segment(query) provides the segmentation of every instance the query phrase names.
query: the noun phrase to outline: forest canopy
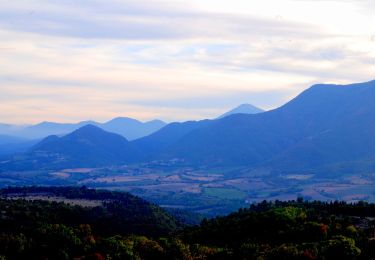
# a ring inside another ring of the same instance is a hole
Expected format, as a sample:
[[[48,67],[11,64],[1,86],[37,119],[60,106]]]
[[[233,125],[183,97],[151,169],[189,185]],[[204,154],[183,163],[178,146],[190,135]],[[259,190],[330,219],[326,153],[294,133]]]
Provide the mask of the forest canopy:
[[[308,201],[300,200],[284,202],[279,201],[254,204],[226,216],[203,220],[200,225],[190,226],[177,221],[175,217],[158,206],[126,193],[71,187],[28,187],[24,188],[11,188],[0,190],[0,256],[4,259],[46,259],[231,259],[370,259],[375,257],[374,219],[375,213],[375,205],[363,202],[357,203]],[[93,206],[73,205],[67,202],[50,200],[57,196],[75,199],[102,201],[101,205]]]

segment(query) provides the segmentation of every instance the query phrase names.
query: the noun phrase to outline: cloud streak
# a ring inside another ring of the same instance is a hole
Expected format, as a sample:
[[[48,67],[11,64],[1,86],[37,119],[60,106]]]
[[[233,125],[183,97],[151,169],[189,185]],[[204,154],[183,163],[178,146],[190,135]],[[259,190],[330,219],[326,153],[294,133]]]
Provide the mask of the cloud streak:
[[[35,7],[31,4],[27,5],[22,8],[17,4],[0,4],[0,25],[5,28],[21,32],[28,32],[51,36],[90,39],[141,40],[176,40],[199,39],[236,39],[253,39],[262,36],[287,36],[291,37],[300,36],[316,37],[315,27],[308,24],[290,22],[277,19],[266,19],[259,17],[240,15],[211,13],[185,10],[180,7],[164,5],[160,1],[155,3],[143,0],[135,1],[112,1],[103,2],[93,1],[51,1],[48,5]]]

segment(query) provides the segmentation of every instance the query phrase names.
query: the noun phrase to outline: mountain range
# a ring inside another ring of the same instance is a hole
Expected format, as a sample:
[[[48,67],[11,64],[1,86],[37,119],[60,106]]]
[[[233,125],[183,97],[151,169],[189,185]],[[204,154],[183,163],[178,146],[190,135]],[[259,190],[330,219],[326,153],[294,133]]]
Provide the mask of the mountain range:
[[[139,162],[146,162],[152,160],[177,160],[185,165],[197,166],[201,165],[213,167],[243,166],[252,169],[263,169],[280,172],[305,172],[352,171],[356,169],[375,170],[375,139],[373,135],[375,128],[375,81],[370,82],[347,85],[319,84],[311,87],[286,104],[271,111],[254,114],[234,114],[214,120],[191,121],[182,123],[172,123],[149,135],[133,141],[128,141],[120,136],[111,134],[92,125],[80,129],[64,137],[50,137],[44,140],[26,153],[28,161],[39,162],[34,159],[43,154],[43,158],[55,158],[51,161],[44,163],[43,167],[59,167],[73,161],[75,166],[91,166]],[[18,159],[17,164],[22,165],[22,159]]]
[[[160,120],[154,120],[146,122],[142,122],[131,118],[123,117],[118,117],[104,123],[100,123],[93,121],[84,121],[77,123],[67,123],[43,122],[35,125],[25,126],[21,126],[2,124],[0,126],[0,134],[26,139],[39,139],[44,138],[50,135],[65,135],[86,125],[94,125],[107,131],[119,134],[130,140],[133,140],[151,134],[166,125],[166,123]]]
[[[157,131],[166,125],[166,122],[159,120],[153,120],[144,122],[134,119],[126,117],[118,117],[103,123],[90,120],[76,123],[61,123],[45,121],[34,125],[22,125],[0,124],[0,143],[1,145],[3,140],[7,143],[17,143],[21,140],[35,140],[44,138],[50,135],[57,135],[59,136],[67,134],[89,124],[99,127],[106,131],[119,134],[131,141],[143,137],[147,136]],[[218,117],[220,118],[234,114],[242,113],[245,114],[252,114],[259,113],[264,111],[250,104],[243,104]]]
[[[29,148],[46,137],[52,135],[62,136],[70,133],[86,125],[94,125],[106,131],[119,134],[131,141],[137,139],[147,136],[157,131],[168,124],[160,120],[154,120],[143,122],[131,118],[123,117],[118,117],[104,123],[99,123],[95,121],[84,121],[77,123],[63,123],[49,122],[45,121],[35,125],[20,125],[0,124],[0,156],[8,154],[24,152]],[[243,104],[236,108],[229,111],[222,116],[239,113],[257,113],[261,110],[249,104]]]

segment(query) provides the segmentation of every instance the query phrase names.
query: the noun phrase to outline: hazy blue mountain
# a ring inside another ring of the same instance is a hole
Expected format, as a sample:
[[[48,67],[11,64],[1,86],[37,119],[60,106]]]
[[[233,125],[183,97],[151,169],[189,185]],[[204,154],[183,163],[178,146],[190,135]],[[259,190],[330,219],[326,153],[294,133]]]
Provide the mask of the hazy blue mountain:
[[[18,135],[14,133],[16,133],[26,127],[27,126],[22,126],[7,124],[0,123],[0,135],[9,136],[17,137],[16,136]]]
[[[18,137],[6,135],[1,135],[0,133],[0,144],[16,143],[20,143],[25,141],[26,140]]]
[[[92,167],[115,164],[120,164],[134,160],[138,153],[137,149],[125,138],[120,135],[104,131],[100,128],[92,125],[86,125],[65,136],[61,137],[53,135],[46,138],[31,148],[27,153],[22,156],[14,156],[10,166],[5,164],[5,168],[26,169],[28,168],[33,169],[75,167]]]
[[[101,128],[107,131],[119,134],[123,136],[129,140],[133,140],[142,137],[146,136],[158,130],[167,124],[159,120],[154,120],[146,122],[142,122],[131,118],[119,117],[104,123],[100,123],[93,121],[84,121],[77,123],[66,123],[44,122],[34,125],[21,127],[4,124],[0,124],[0,134],[10,135],[28,139],[39,139],[44,138],[50,135],[56,135],[60,136],[65,135],[80,128],[81,127],[90,124]]]
[[[43,122],[35,125],[29,126],[21,130],[16,134],[18,134],[27,138],[33,139],[38,138],[43,138],[50,135],[63,135],[71,132],[75,130],[84,124],[77,123],[79,124],[66,123],[44,122]]]
[[[11,127],[11,125],[7,124],[0,123],[0,134],[5,134],[9,132]]]
[[[46,137],[50,135],[59,135],[59,136],[67,134],[83,126],[88,124],[92,124],[96,125],[98,123],[91,121],[85,121],[78,123],[58,123],[45,121],[34,125],[24,126],[10,125],[6,125],[7,127],[0,128],[0,133],[13,136],[24,139],[41,139]]]
[[[219,119],[230,115],[237,114],[255,114],[264,112],[265,111],[261,109],[250,104],[241,104],[241,105],[229,111],[218,117]]]
[[[129,140],[133,140],[137,139],[141,137],[147,136],[155,132],[160,129],[166,125],[166,123],[160,120],[154,120],[146,122],[141,122],[137,120],[129,118],[123,117],[118,117],[107,122],[103,124],[99,124],[97,125],[107,131],[117,133],[125,137]]]
[[[63,137],[51,136],[34,147],[28,158],[34,162],[36,157],[48,160],[61,165],[68,161],[80,166],[98,164],[117,164],[136,161],[165,160],[178,159],[186,164],[212,166],[240,166],[268,168],[270,171],[283,172],[335,171],[339,169],[343,171],[365,170],[375,170],[375,101],[375,81],[344,86],[334,85],[315,85],[278,109],[258,114],[236,114],[215,120],[194,121],[169,124],[149,136],[130,142],[118,135],[105,132],[97,127],[88,126]],[[112,124],[117,125],[116,119]]]

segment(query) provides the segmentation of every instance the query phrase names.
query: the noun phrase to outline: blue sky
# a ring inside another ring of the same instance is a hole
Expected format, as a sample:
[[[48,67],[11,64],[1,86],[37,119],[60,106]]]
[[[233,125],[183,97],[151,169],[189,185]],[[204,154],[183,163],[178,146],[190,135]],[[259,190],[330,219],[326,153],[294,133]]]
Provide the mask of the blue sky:
[[[314,83],[345,83],[365,81],[375,79],[375,5],[373,1],[275,0],[240,0],[224,1],[218,0],[130,1],[126,0],[86,1],[40,1],[26,0],[12,1],[0,0],[0,122],[17,123],[34,123],[47,120],[52,121],[71,122],[89,119],[104,121],[117,116],[126,116],[144,120],[159,118],[167,121],[212,118],[241,103],[251,103],[265,109],[271,109],[281,105]]]

